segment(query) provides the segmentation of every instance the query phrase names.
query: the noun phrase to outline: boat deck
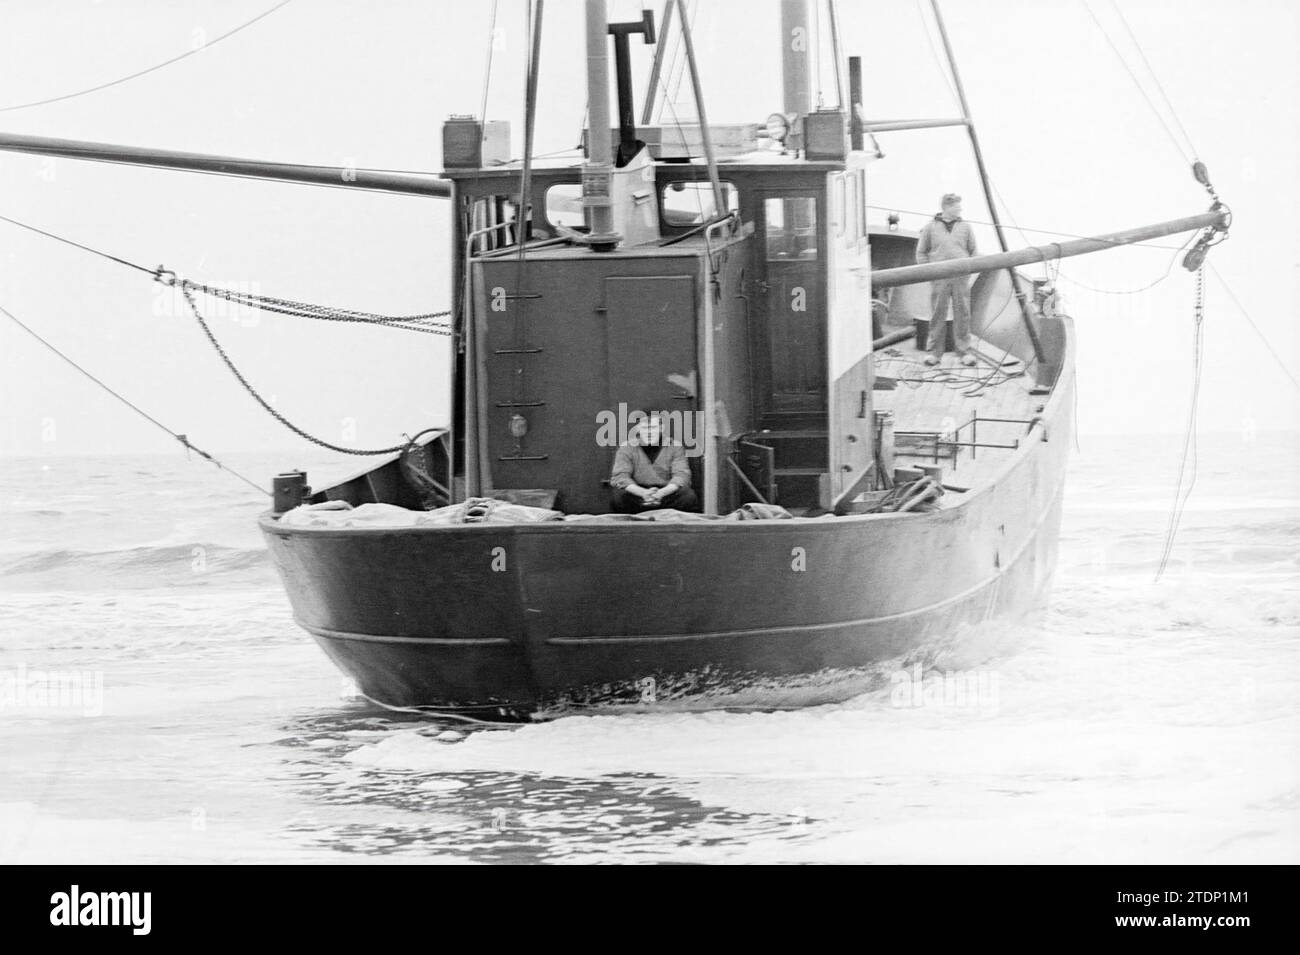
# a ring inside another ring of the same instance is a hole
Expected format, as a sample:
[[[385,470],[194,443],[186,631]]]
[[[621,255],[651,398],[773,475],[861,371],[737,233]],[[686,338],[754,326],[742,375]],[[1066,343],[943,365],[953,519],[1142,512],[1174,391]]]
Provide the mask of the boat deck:
[[[958,355],[947,353],[938,367],[926,367],[925,356],[911,339],[877,353],[877,379],[894,378],[895,388],[873,392],[875,410],[894,412],[895,465],[899,467],[938,463],[944,466],[943,483],[950,488],[942,500],[943,506],[957,506],[965,496],[954,488],[975,489],[998,477],[1048,399],[1049,392],[1033,393],[1037,384],[1031,367],[995,346],[973,337],[972,344],[979,360],[974,367],[963,366]]]

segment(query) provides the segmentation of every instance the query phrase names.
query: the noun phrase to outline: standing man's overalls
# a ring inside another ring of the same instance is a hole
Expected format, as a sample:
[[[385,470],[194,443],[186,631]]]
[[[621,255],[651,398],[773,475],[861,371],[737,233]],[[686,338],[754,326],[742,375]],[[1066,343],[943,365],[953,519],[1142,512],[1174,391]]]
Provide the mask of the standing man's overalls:
[[[970,282],[969,275],[931,282],[932,312],[928,345],[933,361],[928,357],[926,364],[936,364],[945,352],[945,326],[951,301],[952,307],[954,340],[957,353],[963,356],[963,364],[973,364],[973,357],[968,356],[970,345]],[[970,225],[961,219],[961,198],[951,192],[942,198],[942,211],[923,227],[917,246],[917,262],[921,264],[969,257],[977,254],[974,236]]]

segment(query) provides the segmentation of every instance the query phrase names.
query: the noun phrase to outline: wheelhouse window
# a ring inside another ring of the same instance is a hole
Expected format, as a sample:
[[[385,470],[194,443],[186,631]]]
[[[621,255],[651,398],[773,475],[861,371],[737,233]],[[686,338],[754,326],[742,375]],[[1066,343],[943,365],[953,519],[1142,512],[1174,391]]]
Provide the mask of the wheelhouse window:
[[[817,218],[816,197],[772,197],[765,200],[767,257],[769,261],[813,260],[817,259]]]
[[[679,228],[700,225],[715,218],[718,214],[711,181],[686,181],[665,183],[661,191],[662,222],[665,226]],[[727,212],[736,212],[739,208],[738,192],[731,182],[721,182]]]
[[[549,187],[545,193],[546,219],[551,226],[562,226],[577,230],[585,225],[581,183],[559,183]]]

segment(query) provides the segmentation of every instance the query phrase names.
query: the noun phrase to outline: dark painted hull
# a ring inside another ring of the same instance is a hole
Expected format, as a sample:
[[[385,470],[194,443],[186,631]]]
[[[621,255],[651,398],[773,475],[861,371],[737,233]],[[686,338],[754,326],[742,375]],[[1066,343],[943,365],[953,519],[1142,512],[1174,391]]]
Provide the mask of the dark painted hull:
[[[1007,622],[1045,604],[1055,563],[1064,479],[1071,436],[1072,370],[1067,365],[1037,425],[998,478],[955,507],[929,513],[808,520],[692,523],[467,525],[390,529],[283,527],[268,516],[260,522],[298,620],[369,699],[383,704],[518,716],[555,707],[612,703],[725,705],[736,700],[783,705],[828,701],[861,692],[882,664],[992,621]]]

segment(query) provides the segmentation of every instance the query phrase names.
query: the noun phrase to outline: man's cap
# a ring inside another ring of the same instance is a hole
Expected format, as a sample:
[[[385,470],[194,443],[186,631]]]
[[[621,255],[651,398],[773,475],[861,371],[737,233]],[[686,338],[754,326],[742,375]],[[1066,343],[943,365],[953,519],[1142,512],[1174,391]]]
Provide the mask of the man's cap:
[[[941,202],[941,206],[945,206],[956,203],[960,203],[962,201],[961,196],[955,193],[948,193],[943,195]]]

